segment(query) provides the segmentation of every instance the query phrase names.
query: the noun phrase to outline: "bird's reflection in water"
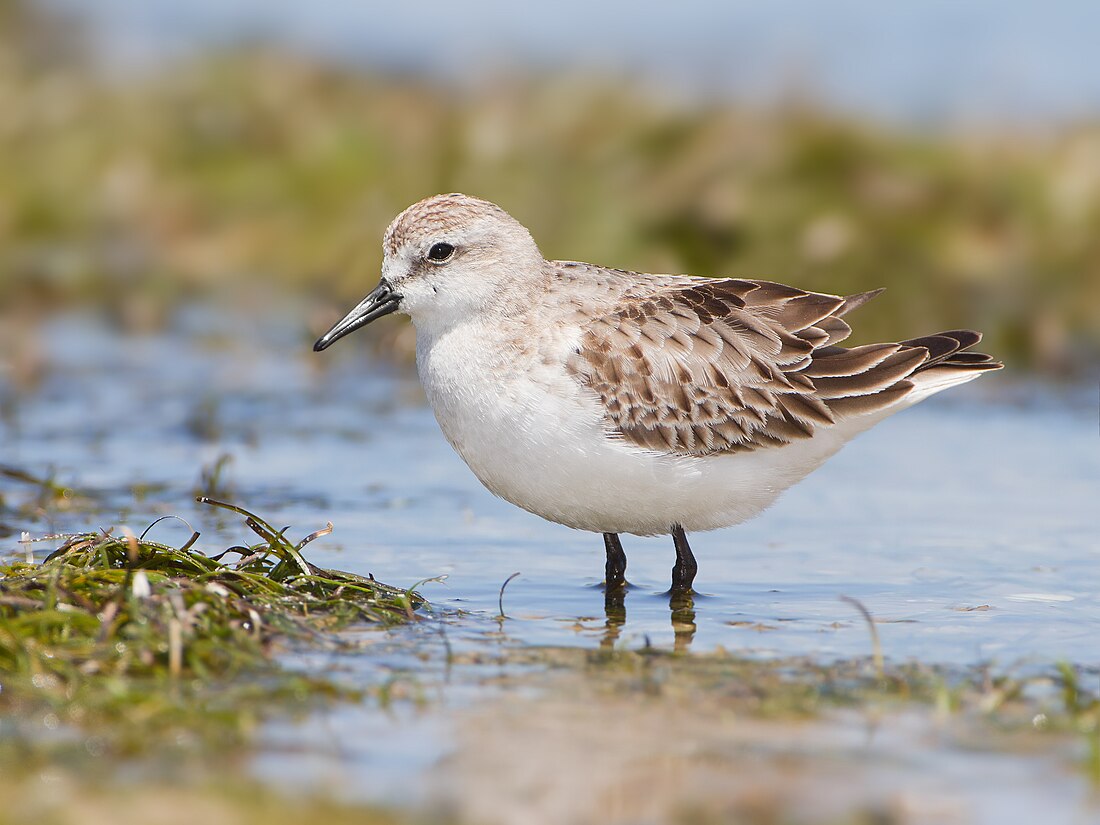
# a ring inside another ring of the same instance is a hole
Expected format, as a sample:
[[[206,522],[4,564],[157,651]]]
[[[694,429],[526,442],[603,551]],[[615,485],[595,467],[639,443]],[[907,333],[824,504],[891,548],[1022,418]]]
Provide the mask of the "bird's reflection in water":
[[[606,617],[604,633],[600,643],[601,649],[613,649],[615,644],[619,637],[626,620],[625,596],[627,591],[625,586],[605,589],[605,613]]]
[[[671,622],[674,635],[674,651],[685,651],[689,649],[694,637],[696,630],[694,599],[694,593],[690,590],[681,590],[675,589],[669,592],[669,603]]]
[[[674,635],[674,651],[685,651],[689,649],[696,632],[696,616],[694,604],[694,592],[674,589],[668,594],[671,624]],[[620,636],[626,621],[626,611],[625,600],[628,590],[625,586],[605,590],[605,623],[604,632],[600,643],[601,649],[613,649]]]

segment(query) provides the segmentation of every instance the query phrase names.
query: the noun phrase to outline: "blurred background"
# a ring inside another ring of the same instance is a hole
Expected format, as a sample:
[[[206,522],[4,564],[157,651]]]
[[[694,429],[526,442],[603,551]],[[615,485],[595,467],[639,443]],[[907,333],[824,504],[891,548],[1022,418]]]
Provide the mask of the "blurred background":
[[[347,1],[0,0],[0,296],[5,330],[0,339],[15,374],[33,367],[29,330],[57,309],[87,308],[129,329],[170,325],[177,307],[198,301],[255,314],[272,300],[292,302],[305,344],[378,277],[381,233],[398,210],[426,195],[456,189],[495,200],[531,228],[546,255],[643,270],[769,278],[829,292],[890,288],[858,321],[859,340],[904,337],[962,325],[985,330],[988,348],[1016,369],[1070,377],[1090,368],[1100,351],[1100,71],[1094,55],[1100,7],[1080,0],[1035,5],[1021,0],[901,3],[687,0],[650,11],[625,2],[563,2],[529,8],[495,2],[368,4]],[[407,355],[408,337],[383,324],[387,348]]]
[[[651,822],[626,803],[655,797],[682,822],[1094,822],[1100,782],[1098,667],[1096,378],[1100,362],[1100,4],[1083,0],[772,0],[741,0],[371,3],[348,0],[0,0],[0,551],[44,558],[55,534],[116,526],[182,547],[196,529],[207,554],[257,540],[234,515],[194,502],[196,494],[236,503],[301,537],[331,522],[336,532],[308,546],[310,561],[403,587],[423,583],[433,618],[369,639],[356,628],[351,652],[276,647],[279,662],[355,689],[339,706],[291,723],[291,699],[224,700],[155,680],[135,706],[115,670],[71,666],[48,693],[36,667],[23,694],[0,672],[0,762],[5,815],[25,802],[66,805],[83,816],[34,815],[23,822],[88,822],[100,812],[56,778],[110,775],[143,792],[149,773],[178,784],[181,752],[241,798],[304,819],[278,800],[295,787],[410,808],[437,794],[473,822]],[[382,233],[398,211],[429,194],[458,190],[494,200],[529,227],[545,255],[646,271],[766,278],[836,294],[888,287],[855,321],[854,344],[972,326],[1008,368],[868,432],[758,520],[693,538],[708,598],[686,607],[668,602],[668,538],[629,538],[631,595],[609,610],[598,588],[604,555],[596,537],[539,520],[486,493],[441,437],[411,369],[414,340],[407,322],[387,318],[319,357],[311,343],[378,282]],[[871,611],[887,658],[911,677],[856,681],[832,663],[850,661],[870,679],[868,630],[843,593]],[[691,671],[693,656],[650,665],[650,648],[772,661],[777,671]],[[200,797],[171,795],[156,803],[179,821],[216,821]],[[200,747],[192,730],[221,727],[253,748]],[[594,800],[616,805],[620,817],[562,815]],[[627,685],[626,704],[646,693],[640,720],[606,703]],[[70,636],[51,582],[47,627]],[[588,655],[643,649],[635,668]],[[494,716],[497,697],[529,695],[533,703]],[[112,646],[96,625],[96,645],[138,663],[130,643]],[[274,683],[266,670],[232,681],[236,690]],[[941,669],[975,668],[973,691]],[[844,708],[818,729],[805,716]],[[967,703],[995,716],[975,727]]]

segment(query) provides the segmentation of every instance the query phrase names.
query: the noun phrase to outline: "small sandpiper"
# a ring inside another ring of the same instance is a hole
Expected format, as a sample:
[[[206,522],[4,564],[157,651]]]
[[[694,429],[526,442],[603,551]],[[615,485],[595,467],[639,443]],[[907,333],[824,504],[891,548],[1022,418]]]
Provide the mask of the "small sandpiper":
[[[851,332],[845,316],[882,290],[844,297],[807,291],[769,281],[636,273],[578,262],[545,260],[528,230],[494,203],[461,194],[443,194],[420,201],[397,216],[384,235],[381,282],[349,314],[314,344],[317,352],[373,320],[396,311],[407,313],[415,326],[418,373],[445,438],[490,491],[527,511],[569,527],[604,534],[607,590],[624,588],[626,559],[618,534],[671,535],[675,545],[672,591],[691,592],[697,566],[685,533],[731,526],[757,515],[861,431],[928,396],[1003,366],[987,355],[969,351],[982,337],[976,331],[956,330],[904,341],[846,348],[839,345]]]

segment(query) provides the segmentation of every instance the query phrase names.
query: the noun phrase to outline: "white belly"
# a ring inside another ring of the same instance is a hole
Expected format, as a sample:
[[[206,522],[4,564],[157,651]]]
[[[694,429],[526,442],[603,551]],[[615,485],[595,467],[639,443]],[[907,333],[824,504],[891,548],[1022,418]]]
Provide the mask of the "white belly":
[[[817,467],[855,433],[839,427],[785,447],[725,456],[677,457],[658,454],[607,436],[600,406],[562,369],[548,366],[536,357],[517,356],[507,362],[487,363],[483,335],[469,336],[460,330],[437,340],[418,340],[418,368],[429,400],[445,436],[483,484],[496,495],[545,519],[587,531],[652,535],[668,533],[675,523],[690,532],[729,526],[755,516],[773,502],[780,493]]]

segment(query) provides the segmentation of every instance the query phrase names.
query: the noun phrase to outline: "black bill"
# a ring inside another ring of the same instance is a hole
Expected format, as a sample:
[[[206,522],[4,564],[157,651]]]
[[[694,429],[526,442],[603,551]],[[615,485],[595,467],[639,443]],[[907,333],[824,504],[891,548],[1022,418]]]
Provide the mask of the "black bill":
[[[398,308],[401,296],[395,292],[389,283],[384,278],[356,307],[315,343],[313,349],[318,352],[322,351],[339,339],[376,319],[393,312]]]

